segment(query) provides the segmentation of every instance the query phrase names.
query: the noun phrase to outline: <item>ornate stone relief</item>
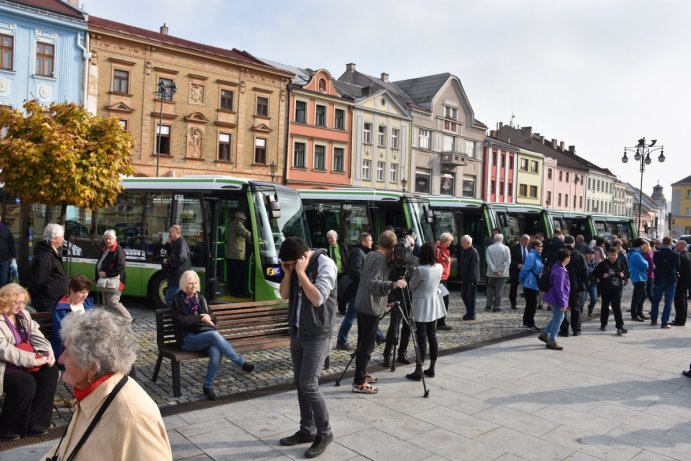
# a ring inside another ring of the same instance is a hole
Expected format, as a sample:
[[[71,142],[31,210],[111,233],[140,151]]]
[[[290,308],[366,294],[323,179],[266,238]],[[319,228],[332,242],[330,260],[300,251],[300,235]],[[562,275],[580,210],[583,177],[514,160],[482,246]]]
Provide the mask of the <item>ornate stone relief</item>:
[[[189,99],[189,103],[193,104],[204,105],[204,99],[205,89],[203,85],[195,83],[190,83]]]
[[[202,158],[202,154],[203,132],[198,128],[192,128],[188,129],[187,139],[187,158]]]

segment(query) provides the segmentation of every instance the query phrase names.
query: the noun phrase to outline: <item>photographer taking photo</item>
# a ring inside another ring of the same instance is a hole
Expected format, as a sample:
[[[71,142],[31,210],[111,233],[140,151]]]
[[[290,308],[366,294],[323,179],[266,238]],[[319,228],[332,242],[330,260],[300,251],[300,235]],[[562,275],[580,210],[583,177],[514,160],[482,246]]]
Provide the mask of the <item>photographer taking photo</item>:
[[[377,380],[368,377],[366,370],[373,348],[379,319],[386,311],[389,292],[394,289],[407,287],[407,282],[403,279],[394,282],[389,280],[390,269],[388,263],[389,258],[397,242],[396,234],[392,231],[383,231],[379,238],[379,245],[376,251],[369,252],[366,256],[356,297],[355,304],[357,312],[358,330],[358,347],[356,357],[356,368],[352,391],[355,393],[374,394],[379,390],[369,383]]]

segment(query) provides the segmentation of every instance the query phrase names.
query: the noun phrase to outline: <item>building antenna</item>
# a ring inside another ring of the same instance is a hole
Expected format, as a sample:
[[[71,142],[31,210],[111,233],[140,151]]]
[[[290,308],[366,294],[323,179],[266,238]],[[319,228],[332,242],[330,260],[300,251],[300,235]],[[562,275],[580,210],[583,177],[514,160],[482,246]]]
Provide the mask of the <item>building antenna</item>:
[[[509,125],[511,126],[509,127],[514,127],[514,123],[515,115],[512,110],[512,112],[511,117]]]

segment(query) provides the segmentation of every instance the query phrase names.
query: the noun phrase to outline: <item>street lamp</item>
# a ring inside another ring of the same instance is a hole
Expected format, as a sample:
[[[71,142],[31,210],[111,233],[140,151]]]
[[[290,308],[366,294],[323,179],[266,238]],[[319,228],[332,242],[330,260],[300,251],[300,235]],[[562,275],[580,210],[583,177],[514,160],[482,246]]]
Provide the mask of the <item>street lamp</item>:
[[[639,198],[638,221],[637,228],[640,232],[641,226],[642,200],[643,190],[642,192],[643,182],[643,177],[646,165],[650,165],[652,161],[650,154],[660,150],[658,161],[661,163],[667,159],[664,155],[664,146],[656,146],[657,140],[653,139],[647,145],[645,138],[641,138],[635,147],[624,147],[624,153],[621,159],[622,163],[627,163],[629,159],[628,160],[627,152],[634,152],[633,159],[640,163],[640,181]]]
[[[408,182],[406,178],[405,177],[401,179],[401,182],[402,192],[404,192],[406,191],[406,187]]]
[[[277,166],[275,162],[276,161],[272,161],[270,165],[269,164],[269,169],[272,183],[273,183],[276,175],[276,170]]]
[[[170,85],[166,85],[166,81],[163,79],[159,79],[156,94],[160,101],[160,119],[158,127],[156,131],[157,136],[155,150],[154,154],[156,155],[156,177],[159,177],[160,155],[160,147],[163,116],[163,102],[165,97],[169,94],[169,100],[171,100],[177,89],[174,81],[171,82]]]

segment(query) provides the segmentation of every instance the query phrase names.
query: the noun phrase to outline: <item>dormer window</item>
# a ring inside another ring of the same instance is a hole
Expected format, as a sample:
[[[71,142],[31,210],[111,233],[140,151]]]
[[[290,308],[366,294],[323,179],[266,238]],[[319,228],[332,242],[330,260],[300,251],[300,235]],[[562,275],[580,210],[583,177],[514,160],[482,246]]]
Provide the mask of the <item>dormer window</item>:
[[[326,82],[323,78],[319,80],[318,84],[318,88],[320,92],[326,92]]]

